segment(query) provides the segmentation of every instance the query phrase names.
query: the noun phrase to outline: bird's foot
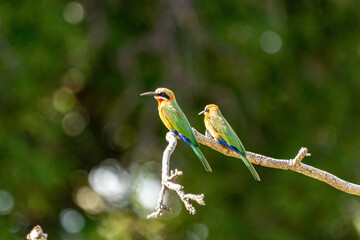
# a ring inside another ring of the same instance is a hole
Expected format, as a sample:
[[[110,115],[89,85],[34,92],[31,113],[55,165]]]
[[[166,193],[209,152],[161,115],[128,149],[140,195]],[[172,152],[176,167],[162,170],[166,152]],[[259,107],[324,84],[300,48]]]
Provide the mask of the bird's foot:
[[[209,130],[207,129],[206,128],[205,135],[205,136],[211,139],[215,139],[211,134]]]

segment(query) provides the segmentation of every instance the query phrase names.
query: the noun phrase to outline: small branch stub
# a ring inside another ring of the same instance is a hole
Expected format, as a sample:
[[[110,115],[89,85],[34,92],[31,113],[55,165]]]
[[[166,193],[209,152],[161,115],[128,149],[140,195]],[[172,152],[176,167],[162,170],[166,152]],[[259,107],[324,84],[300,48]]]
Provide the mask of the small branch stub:
[[[176,169],[170,171],[170,157],[175,149],[177,142],[176,136],[172,132],[167,132],[166,139],[169,143],[165,150],[164,150],[162,162],[162,179],[161,184],[162,186],[159,195],[159,197],[155,211],[147,216],[148,219],[157,218],[163,215],[165,211],[170,211],[169,207],[165,205],[164,201],[164,197],[167,189],[171,190],[176,192],[184,204],[186,209],[192,214],[196,213],[194,206],[188,200],[192,200],[196,202],[201,205],[205,205],[204,198],[203,194],[198,195],[192,194],[186,194],[183,189],[185,188],[181,185],[173,182],[184,173]]]
[[[308,151],[307,148],[303,147],[299,150],[299,151],[295,158],[291,160],[290,161],[290,165],[294,168],[300,167],[299,166],[300,164],[302,159],[307,156],[311,156],[311,154],[306,151]]]
[[[43,232],[42,228],[38,225],[36,226],[32,229],[32,230],[27,236],[27,240],[47,240],[48,235],[47,234]]]

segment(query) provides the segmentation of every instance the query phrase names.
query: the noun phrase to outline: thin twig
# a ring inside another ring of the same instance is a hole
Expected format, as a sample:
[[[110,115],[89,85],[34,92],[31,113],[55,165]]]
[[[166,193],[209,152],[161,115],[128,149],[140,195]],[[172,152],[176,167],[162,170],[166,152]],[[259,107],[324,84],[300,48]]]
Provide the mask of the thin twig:
[[[302,147],[297,155],[294,159],[286,160],[273,158],[250,152],[246,152],[248,159],[254,164],[262,166],[271,168],[275,168],[285,170],[291,170],[321,181],[326,183],[337,189],[347,193],[360,196],[360,185],[354,184],[341,179],[334,175],[325,171],[316,168],[302,163],[301,162],[302,159],[307,156],[311,156],[311,154],[307,152],[307,148]],[[209,137],[203,135],[193,128],[194,132],[199,143],[203,144],[225,155],[237,158],[241,157],[228,148],[220,144],[215,140]]]
[[[147,216],[148,219],[153,218],[157,218],[164,214],[164,210],[170,211],[170,208],[165,205],[164,200],[165,193],[167,189],[175,191],[183,202],[186,208],[191,214],[195,214],[197,212],[193,206],[189,201],[190,200],[196,201],[199,205],[205,205],[204,198],[203,194],[198,195],[190,194],[186,194],[183,190],[184,187],[182,185],[174,183],[177,177],[182,175],[182,172],[176,169],[170,172],[170,157],[174,150],[177,144],[177,139],[173,133],[167,132],[166,139],[169,143],[165,150],[164,150],[162,162],[162,180],[161,182],[162,186],[159,195],[159,197],[155,211]]]

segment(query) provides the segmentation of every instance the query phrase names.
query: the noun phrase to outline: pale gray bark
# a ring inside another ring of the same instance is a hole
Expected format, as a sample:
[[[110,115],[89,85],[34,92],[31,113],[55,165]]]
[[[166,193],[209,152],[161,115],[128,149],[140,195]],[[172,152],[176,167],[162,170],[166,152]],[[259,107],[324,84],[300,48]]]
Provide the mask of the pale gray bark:
[[[251,163],[266,167],[294,171],[324,182],[344,192],[360,196],[360,185],[354,184],[343,180],[330,173],[305,164],[301,163],[302,159],[307,156],[311,156],[311,154],[307,152],[307,148],[302,147],[294,159],[285,160],[283,159],[277,159],[250,152],[246,152],[247,157]],[[196,212],[195,208],[189,203],[189,199],[195,201],[201,205],[205,205],[203,193],[199,195],[189,194],[185,194],[182,186],[173,182],[177,177],[182,175],[182,172],[177,170],[170,172],[170,157],[175,149],[177,142],[176,136],[169,131],[166,136],[166,139],[169,143],[163,154],[162,165],[162,187],[159,196],[158,202],[156,207],[156,211],[147,216],[147,218],[157,218],[164,214],[164,210],[169,211],[171,210],[164,204],[164,198],[166,190],[169,189],[175,191],[183,202],[186,208],[191,214],[195,214]],[[196,137],[199,143],[207,146],[225,155],[237,158],[240,158],[240,156],[228,148],[220,144],[209,135],[205,136],[193,128]]]
[[[27,236],[27,240],[47,240],[48,235],[47,234],[43,232],[42,228],[38,225],[36,226],[32,229],[32,230]]]
[[[186,194],[183,190],[184,187],[182,185],[174,183],[177,177],[182,175],[182,172],[176,169],[170,172],[170,157],[174,150],[177,144],[177,139],[173,133],[167,132],[166,139],[169,143],[165,150],[164,150],[162,162],[162,179],[161,184],[162,186],[159,195],[159,197],[155,211],[147,216],[148,219],[153,218],[157,218],[164,214],[164,210],[170,211],[170,208],[165,205],[164,201],[164,197],[167,189],[175,191],[178,195],[184,204],[186,209],[191,213],[189,214],[194,214],[197,212],[193,206],[189,201],[190,200],[196,201],[199,205],[205,205],[204,198],[203,194],[198,195],[192,194]]]
[[[277,159],[250,152],[246,152],[247,158],[254,164],[262,166],[271,168],[275,168],[285,170],[291,170],[321,181],[326,183],[339,190],[347,193],[360,196],[360,185],[359,185],[345,181],[332,174],[327,172],[305,164],[301,163],[302,159],[307,156],[312,156],[307,152],[307,148],[302,147],[299,151],[297,155],[294,159],[287,160],[281,159]],[[225,155],[237,158],[240,158],[240,156],[228,148],[225,147],[213,139],[209,137],[205,136],[200,133],[195,129],[193,129],[196,136],[198,142],[211,148]]]

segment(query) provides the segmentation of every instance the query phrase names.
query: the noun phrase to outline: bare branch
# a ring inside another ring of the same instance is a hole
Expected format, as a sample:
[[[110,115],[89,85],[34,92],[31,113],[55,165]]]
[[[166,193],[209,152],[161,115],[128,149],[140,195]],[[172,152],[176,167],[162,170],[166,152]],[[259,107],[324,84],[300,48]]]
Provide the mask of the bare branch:
[[[177,144],[177,140],[176,136],[172,133],[168,132],[166,136],[166,139],[169,143],[165,150],[164,150],[162,162],[162,180],[161,182],[162,186],[159,195],[159,197],[156,208],[156,211],[152,213],[147,216],[148,219],[153,218],[157,218],[164,214],[164,210],[169,211],[171,209],[164,204],[164,197],[167,189],[175,191],[183,202],[186,208],[191,214],[195,214],[197,212],[193,206],[189,201],[190,200],[196,201],[199,205],[205,205],[204,198],[203,194],[198,195],[190,194],[186,194],[183,190],[184,187],[182,185],[174,183],[177,177],[183,174],[181,171],[176,170],[170,172],[170,157],[175,149]]]
[[[305,164],[301,163],[302,159],[307,156],[311,156],[311,154],[307,152],[307,148],[301,148],[299,152],[295,158],[289,160],[277,159],[273,158],[250,152],[246,152],[248,159],[254,164],[262,166],[271,168],[275,168],[285,170],[291,170],[321,181],[324,182],[337,189],[347,193],[360,196],[360,185],[354,184],[341,179],[332,174],[327,172]],[[220,144],[215,140],[209,137],[203,135],[193,128],[195,134],[198,142],[211,148],[225,155],[237,158],[240,158],[240,156],[228,148]]]
[[[311,155],[306,148],[302,147],[294,159],[286,160],[273,158],[250,152],[246,152],[248,159],[254,164],[266,167],[287,170],[291,170],[319,180],[328,184],[344,192],[360,196],[360,186],[343,180],[330,173],[302,163],[301,162],[303,158]],[[177,170],[170,172],[170,157],[175,149],[177,142],[177,138],[173,133],[169,132],[166,136],[166,139],[169,143],[163,154],[162,165],[162,182],[161,180],[162,187],[159,196],[158,202],[156,207],[156,211],[147,216],[148,219],[153,218],[157,218],[161,216],[165,210],[170,212],[170,209],[164,203],[164,198],[166,190],[169,189],[175,191],[183,202],[187,210],[192,214],[196,213],[195,207],[188,200],[192,200],[196,202],[200,205],[205,205],[203,193],[199,195],[187,194],[183,191],[184,186],[174,183],[177,177],[182,175],[182,172]],[[211,148],[225,155],[237,158],[240,158],[240,156],[228,148],[220,144],[208,134],[206,137],[193,128],[196,137],[198,142]]]
[[[36,226],[32,229],[32,230],[27,236],[27,240],[47,240],[48,235],[47,234],[43,232],[42,228],[38,225]]]

